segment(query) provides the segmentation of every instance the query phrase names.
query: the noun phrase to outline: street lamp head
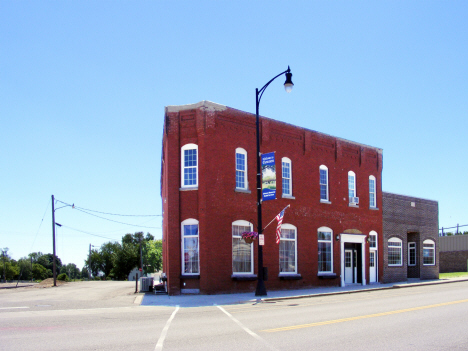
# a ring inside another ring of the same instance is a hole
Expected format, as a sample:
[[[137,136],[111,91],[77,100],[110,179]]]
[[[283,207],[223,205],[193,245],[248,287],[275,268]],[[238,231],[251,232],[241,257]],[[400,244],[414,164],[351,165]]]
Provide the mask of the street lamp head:
[[[288,65],[288,69],[286,73],[286,80],[284,84],[285,89],[287,93],[289,93],[291,92],[294,85],[291,79],[292,75],[292,73],[290,73],[290,69]]]

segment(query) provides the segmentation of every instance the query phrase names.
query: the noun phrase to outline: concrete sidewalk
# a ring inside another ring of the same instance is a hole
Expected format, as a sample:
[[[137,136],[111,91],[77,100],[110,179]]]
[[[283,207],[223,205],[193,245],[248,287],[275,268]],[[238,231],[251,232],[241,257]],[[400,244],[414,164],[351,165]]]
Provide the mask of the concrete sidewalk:
[[[329,295],[344,294],[398,288],[403,288],[428,285],[441,284],[460,282],[467,282],[467,278],[459,279],[447,279],[427,280],[411,279],[407,282],[384,284],[378,283],[364,286],[360,285],[356,285],[343,287],[321,287],[309,289],[273,291],[269,291],[267,296],[263,297],[256,297],[254,292],[229,294],[209,295],[180,295],[176,296],[158,295],[151,293],[142,294],[136,298],[135,303],[139,303],[142,306],[169,306],[192,307],[200,307],[207,306],[254,303],[288,299],[293,299]]]

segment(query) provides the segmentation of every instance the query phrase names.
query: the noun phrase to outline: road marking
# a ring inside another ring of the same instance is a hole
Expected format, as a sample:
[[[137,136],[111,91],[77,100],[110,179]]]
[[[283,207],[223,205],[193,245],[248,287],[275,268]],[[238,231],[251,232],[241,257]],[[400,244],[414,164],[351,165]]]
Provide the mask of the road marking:
[[[18,307],[4,307],[0,308],[0,310],[11,309],[26,309],[30,307],[27,306],[22,306]]]
[[[399,310],[392,311],[373,314],[339,319],[327,321],[313,323],[293,326],[262,330],[262,332],[277,332],[305,328],[345,322],[357,320],[377,317],[408,312],[426,309],[444,306],[462,303],[468,302],[468,298],[463,300],[461,300],[443,303],[431,305],[417,307]]]
[[[171,323],[179,309],[179,305],[177,305],[176,308],[171,315],[171,316],[166,323],[166,324],[163,330],[162,331],[157,343],[155,347],[155,351],[162,350],[164,341],[167,334],[167,332]]]
[[[217,307],[224,313],[233,321],[239,326],[246,332],[269,347],[270,349],[279,351],[278,349],[267,343],[264,339],[254,332],[252,331],[235,318],[228,312],[223,308],[220,306],[216,305],[216,307]]]

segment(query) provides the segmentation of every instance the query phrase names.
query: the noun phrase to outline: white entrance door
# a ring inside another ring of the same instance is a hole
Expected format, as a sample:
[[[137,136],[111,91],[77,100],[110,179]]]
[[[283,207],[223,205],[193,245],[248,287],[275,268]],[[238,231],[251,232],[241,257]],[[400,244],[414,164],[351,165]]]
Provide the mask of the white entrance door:
[[[345,258],[344,256],[345,264],[345,284],[352,284],[354,283],[353,274],[353,250],[345,250]]]
[[[377,271],[376,252],[377,251],[374,250],[370,251],[369,260],[369,279],[370,283],[373,283],[377,281]]]

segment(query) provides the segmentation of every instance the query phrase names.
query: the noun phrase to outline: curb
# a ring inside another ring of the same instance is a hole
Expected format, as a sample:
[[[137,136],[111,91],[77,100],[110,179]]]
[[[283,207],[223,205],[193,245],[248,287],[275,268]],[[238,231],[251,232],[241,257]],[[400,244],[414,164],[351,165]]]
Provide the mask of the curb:
[[[449,279],[445,280],[441,280],[421,283],[403,284],[397,284],[392,286],[375,288],[363,289],[356,290],[340,291],[333,292],[302,295],[278,297],[259,299],[257,301],[267,302],[270,301],[286,300],[295,299],[315,297],[324,296],[337,295],[358,293],[393,289],[406,288],[443,284],[462,282],[468,281],[468,279]]]

